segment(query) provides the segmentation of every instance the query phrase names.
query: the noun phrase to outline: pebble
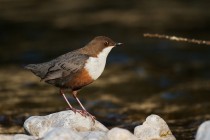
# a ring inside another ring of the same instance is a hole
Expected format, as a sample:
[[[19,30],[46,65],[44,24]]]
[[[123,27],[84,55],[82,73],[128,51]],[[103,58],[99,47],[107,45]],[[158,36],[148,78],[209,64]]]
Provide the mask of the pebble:
[[[83,140],[82,136],[80,136],[78,132],[73,131],[72,129],[66,128],[55,128],[53,129],[46,134],[46,136],[44,136],[44,140]]]
[[[201,124],[198,129],[196,135],[196,140],[210,140],[210,120],[208,121],[206,121]]]
[[[0,140],[35,140],[39,139],[44,140],[99,140],[176,140],[165,121],[160,117],[156,115],[151,115],[147,117],[145,122],[141,125],[137,126],[134,130],[134,134],[129,131],[125,129],[116,127],[109,130],[102,124],[96,120],[94,123],[90,117],[84,117],[76,112],[76,115],[73,111],[67,110],[69,111],[63,111],[44,116],[33,116],[27,119],[24,124],[24,128],[29,135],[22,134],[10,135],[0,135]],[[201,131],[202,133],[202,137],[205,133],[205,137],[209,137],[209,133],[203,131],[210,126],[210,122],[205,124],[200,128],[196,137],[196,140],[206,140],[201,138]]]
[[[166,123],[162,118],[157,115],[151,115],[147,117],[145,122],[143,124],[136,127],[135,127],[134,131],[134,135],[140,140],[154,140],[152,139],[159,140],[176,140],[176,139],[173,135],[171,131]]]
[[[73,111],[69,110],[67,111],[63,111],[56,113],[51,114],[46,116],[33,116],[27,119],[24,123],[24,127],[27,133],[34,136],[42,137],[50,130],[54,128],[60,127],[63,128],[69,128],[74,131],[78,132],[91,131],[108,131],[108,129],[102,124],[96,120],[94,123],[90,117],[85,117],[81,115],[78,113],[75,114]]]
[[[135,137],[132,133],[125,129],[114,127],[116,128],[112,128],[109,132],[108,130],[107,136],[108,140],[138,140],[137,137]]]

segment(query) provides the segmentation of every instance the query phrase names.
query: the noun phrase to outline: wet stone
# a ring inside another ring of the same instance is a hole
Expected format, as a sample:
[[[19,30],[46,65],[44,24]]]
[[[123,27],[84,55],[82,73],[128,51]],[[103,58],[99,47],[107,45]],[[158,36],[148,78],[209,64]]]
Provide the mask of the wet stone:
[[[82,140],[82,137],[77,133],[79,132],[73,131],[71,130],[73,129],[65,128],[55,128],[53,129],[46,134],[43,139],[46,140]]]
[[[36,140],[37,138],[33,136],[30,136],[22,134],[18,134],[14,136],[12,140]]]
[[[12,140],[33,140],[37,139],[48,140],[58,140],[56,139],[63,140],[139,140],[175,140],[175,138],[172,134],[167,124],[163,119],[156,115],[150,115],[143,124],[136,127],[133,134],[129,131],[125,129],[115,127],[109,130],[102,124],[96,120],[95,124],[90,117],[85,117],[79,114],[69,110],[70,111],[63,111],[44,116],[33,116],[27,119],[24,124],[24,127],[26,131],[30,136],[22,134],[15,135]]]
[[[137,137],[135,137],[132,133],[125,129],[114,127],[116,128],[112,128],[107,134],[107,136],[108,140],[138,140]]]
[[[95,123],[94,123],[90,117],[85,117],[81,115],[78,113],[75,114],[74,112],[69,110],[70,111],[63,111],[56,113],[51,114],[46,116],[33,116],[29,118],[25,121],[24,126],[25,130],[31,135],[41,137],[45,135],[50,129],[58,127],[67,128],[69,128],[76,132],[93,131],[108,131],[108,129],[102,124],[96,120]]]
[[[154,140],[152,139],[159,140],[176,140],[168,126],[164,120],[160,117],[156,115],[151,115],[147,117],[145,122],[143,124],[136,127],[135,126],[134,133],[134,134],[138,139],[143,140]]]
[[[198,129],[197,132],[196,136],[196,140],[209,140],[210,138],[210,120],[208,121],[206,121],[201,124]]]
[[[89,131],[85,132],[79,132],[79,133],[83,138],[85,140],[106,140],[107,138],[106,133],[108,132],[100,131]]]

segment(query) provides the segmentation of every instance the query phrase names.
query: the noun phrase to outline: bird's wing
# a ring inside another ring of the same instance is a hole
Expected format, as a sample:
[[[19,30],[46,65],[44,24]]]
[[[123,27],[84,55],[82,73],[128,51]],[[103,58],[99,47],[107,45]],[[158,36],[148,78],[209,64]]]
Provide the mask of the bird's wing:
[[[56,59],[53,60],[51,67],[50,66],[46,74],[42,79],[44,81],[52,80],[54,79],[63,78],[70,75],[70,74],[73,75],[78,72],[84,67],[86,62],[89,57],[88,55],[84,54],[80,54],[72,52],[70,53],[68,53],[61,56]]]

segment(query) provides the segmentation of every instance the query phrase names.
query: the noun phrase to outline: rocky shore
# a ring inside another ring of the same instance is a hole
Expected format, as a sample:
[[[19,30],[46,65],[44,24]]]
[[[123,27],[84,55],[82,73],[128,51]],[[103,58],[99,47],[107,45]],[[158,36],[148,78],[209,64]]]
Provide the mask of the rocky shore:
[[[84,117],[76,112],[76,115],[73,111],[67,110],[69,111],[63,111],[51,114],[44,116],[33,116],[27,119],[24,124],[25,134],[7,135],[0,135],[0,140],[59,140],[117,140],[176,140],[176,139],[169,128],[166,122],[162,118],[157,115],[152,115],[148,116],[143,124],[135,127],[134,129],[134,133],[122,128],[115,127],[110,130],[98,121],[93,122],[90,117]],[[210,121],[205,121],[207,122],[202,123],[198,129],[195,140],[209,140],[210,136]]]
[[[24,124],[24,127],[26,134],[6,135],[0,135],[0,140],[35,140],[39,139],[46,140],[100,140],[156,140],[176,140],[165,121],[160,117],[156,115],[151,115],[147,117],[145,122],[142,125],[136,126],[133,133],[125,129],[115,127],[110,130],[96,120],[94,123],[89,117],[84,117],[77,113],[76,114],[72,111],[63,111],[55,113],[45,116],[33,116],[27,119]]]

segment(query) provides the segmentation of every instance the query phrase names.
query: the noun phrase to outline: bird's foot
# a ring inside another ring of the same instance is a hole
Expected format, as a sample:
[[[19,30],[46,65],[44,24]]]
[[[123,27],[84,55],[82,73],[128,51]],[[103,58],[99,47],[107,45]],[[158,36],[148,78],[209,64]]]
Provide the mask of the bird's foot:
[[[96,120],[95,116],[91,115],[90,113],[85,110],[80,110],[73,108],[66,108],[72,110],[75,114],[78,113],[85,117],[90,117],[95,124],[95,118]]]
[[[82,116],[87,117],[91,117],[92,120],[95,120],[96,119],[95,116],[91,115],[90,113],[85,110],[76,110],[76,112],[80,113]]]
[[[94,124],[95,122],[95,118],[96,120],[95,116],[94,116],[87,111],[85,110],[81,110],[77,113],[80,113],[82,116],[87,117],[87,116],[91,118],[93,122]]]

